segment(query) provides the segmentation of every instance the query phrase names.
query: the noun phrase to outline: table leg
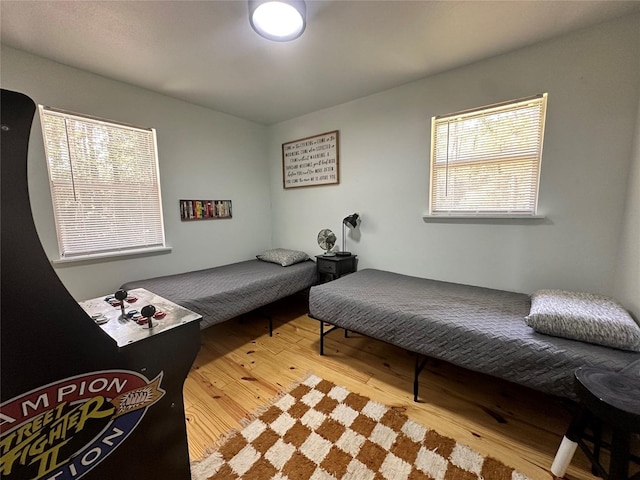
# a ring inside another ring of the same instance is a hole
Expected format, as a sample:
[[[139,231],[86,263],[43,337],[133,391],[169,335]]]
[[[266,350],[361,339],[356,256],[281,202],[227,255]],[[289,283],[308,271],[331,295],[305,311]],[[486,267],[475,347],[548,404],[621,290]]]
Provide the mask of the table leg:
[[[629,452],[629,447],[630,437],[629,432],[616,428],[615,428],[613,432],[612,440],[609,479],[628,479]]]
[[[582,434],[586,425],[588,413],[585,407],[581,406],[574,416],[568,429],[559,447],[551,467],[551,473],[556,476],[562,478],[566,472],[566,470],[570,464],[578,445],[578,441]]]

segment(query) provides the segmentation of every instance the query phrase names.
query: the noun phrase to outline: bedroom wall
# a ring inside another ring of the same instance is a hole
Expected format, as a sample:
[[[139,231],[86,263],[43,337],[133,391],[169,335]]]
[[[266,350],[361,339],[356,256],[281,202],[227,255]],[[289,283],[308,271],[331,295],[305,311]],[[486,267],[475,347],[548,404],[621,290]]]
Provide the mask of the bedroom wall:
[[[635,313],[636,319],[640,321],[640,100],[638,106],[638,114],[635,133],[635,142],[628,182],[628,192],[626,202],[623,231],[617,265],[616,286],[615,295],[624,305]]]
[[[617,253],[623,225],[623,214],[640,87],[640,15],[597,26],[500,56],[272,126],[270,152],[274,245],[281,245],[321,254],[315,238],[321,228],[330,228],[341,238],[341,219],[354,211],[363,215],[358,239],[348,239],[348,249],[359,255],[359,269],[370,267],[444,280],[529,293],[539,288],[563,288],[612,294]],[[546,216],[545,221],[477,221],[425,222],[422,218],[428,207],[430,124],[432,116],[543,92],[549,92],[548,108],[540,191],[539,213]],[[340,131],[340,185],[282,189],[281,143],[336,129]]]
[[[65,66],[3,45],[1,59],[1,87],[18,91],[28,95],[37,103],[110,119],[156,128],[166,237],[167,243],[173,250],[168,254],[131,257],[124,259],[56,267],[56,272],[73,296],[79,300],[113,292],[125,281],[210,267],[250,258],[271,245],[269,184],[265,179],[268,175],[268,166],[264,159],[267,127]],[[28,167],[30,195],[35,224],[48,257],[52,259],[59,257],[39,118],[36,112],[31,134]],[[178,200],[183,199],[232,199],[234,219],[180,222]]]

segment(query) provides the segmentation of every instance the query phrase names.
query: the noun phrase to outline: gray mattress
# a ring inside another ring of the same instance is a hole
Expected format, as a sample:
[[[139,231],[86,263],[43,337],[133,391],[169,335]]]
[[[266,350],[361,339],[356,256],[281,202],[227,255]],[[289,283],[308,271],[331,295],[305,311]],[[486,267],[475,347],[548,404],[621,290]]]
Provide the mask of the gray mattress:
[[[583,365],[596,366],[617,371],[640,358],[639,354],[536,333],[524,320],[530,309],[529,295],[406,276],[380,270],[366,269],[331,282],[311,287],[309,299],[309,312],[312,317],[398,346],[413,352],[444,360],[463,367],[498,377],[558,396],[573,398],[573,371]]]
[[[285,267],[275,264],[257,260],[251,260],[198,271],[128,282],[120,287],[126,290],[137,288],[144,288],[171,301],[202,315],[201,329],[227,320],[303,290],[317,283],[316,264],[310,260]]]

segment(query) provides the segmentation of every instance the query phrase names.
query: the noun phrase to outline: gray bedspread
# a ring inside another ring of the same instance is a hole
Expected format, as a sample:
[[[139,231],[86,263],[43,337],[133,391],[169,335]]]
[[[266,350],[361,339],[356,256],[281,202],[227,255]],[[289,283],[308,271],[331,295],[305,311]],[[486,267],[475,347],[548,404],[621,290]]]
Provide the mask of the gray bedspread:
[[[227,320],[303,290],[317,283],[316,264],[310,260],[285,267],[275,264],[257,260],[251,260],[213,268],[185,273],[129,282],[121,286],[122,289],[144,288],[202,315],[201,329]]]
[[[469,369],[485,373],[549,393],[573,399],[573,371],[583,365],[596,366],[617,371],[639,358],[639,354],[572,340],[539,334],[525,324],[524,318],[530,311],[529,295],[418,278],[374,269],[366,269],[331,282],[311,287],[309,301],[309,313],[315,318],[393,344],[411,351],[447,361]]]

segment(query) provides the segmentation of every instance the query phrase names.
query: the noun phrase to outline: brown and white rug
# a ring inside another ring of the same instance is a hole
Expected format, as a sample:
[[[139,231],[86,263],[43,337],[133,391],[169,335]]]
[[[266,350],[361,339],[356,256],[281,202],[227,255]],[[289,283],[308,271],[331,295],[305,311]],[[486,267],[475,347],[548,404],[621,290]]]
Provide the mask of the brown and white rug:
[[[354,393],[314,375],[310,376],[283,395],[239,432],[229,435],[216,451],[203,460],[192,465],[192,480],[269,480],[481,480],[529,480],[528,478],[490,457],[485,457],[452,439],[443,436],[407,418],[404,413]]]

